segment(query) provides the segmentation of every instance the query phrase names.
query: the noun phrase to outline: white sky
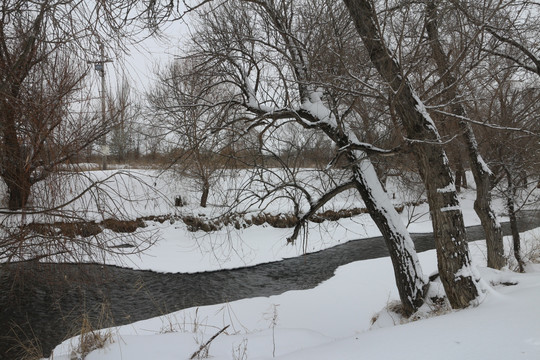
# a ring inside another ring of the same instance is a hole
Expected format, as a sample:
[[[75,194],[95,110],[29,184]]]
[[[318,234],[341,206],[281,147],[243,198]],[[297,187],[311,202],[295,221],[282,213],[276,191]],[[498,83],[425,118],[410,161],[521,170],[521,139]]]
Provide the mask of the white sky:
[[[106,57],[111,58],[113,63],[105,63],[107,92],[112,92],[113,96],[116,88],[125,75],[132,87],[132,95],[143,96],[151,87],[155,78],[154,74],[157,67],[166,64],[182,54],[182,39],[185,38],[188,31],[186,24],[180,21],[176,21],[165,26],[160,37],[149,37],[138,43],[129,47],[129,54],[113,54],[109,51],[106,51]],[[99,74],[95,71],[91,71],[91,86],[95,88],[97,93],[99,90]]]

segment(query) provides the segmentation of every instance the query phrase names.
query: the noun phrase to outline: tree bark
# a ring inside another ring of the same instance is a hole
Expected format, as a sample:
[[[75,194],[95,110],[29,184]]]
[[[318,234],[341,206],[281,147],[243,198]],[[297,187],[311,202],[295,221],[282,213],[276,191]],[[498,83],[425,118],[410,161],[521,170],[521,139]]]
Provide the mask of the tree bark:
[[[516,213],[515,208],[515,204],[516,188],[511,173],[505,166],[504,170],[506,174],[508,186],[506,195],[508,215],[509,215],[511,231],[513,242],[513,246],[514,256],[517,262],[518,266],[518,271],[523,274],[524,270],[524,263],[521,256],[521,245]]]
[[[466,176],[466,172],[463,165],[461,158],[459,158],[456,162],[456,173],[455,171],[456,177],[455,175],[456,181],[456,188],[457,192],[460,192],[461,188],[467,188],[468,186]]]
[[[26,206],[30,193],[31,185],[30,173],[27,171],[23,157],[21,145],[19,144],[14,116],[14,110],[4,103],[2,111],[4,115],[3,117],[3,132],[2,177],[7,186],[8,194],[8,208],[11,210],[19,210]]]
[[[361,195],[370,215],[383,235],[393,265],[396,283],[404,312],[408,316],[415,312],[423,304],[428,285],[427,281],[424,277],[414,246],[412,239],[379,181],[372,163],[365,155],[357,151],[347,153],[349,160],[352,165],[356,187]]]
[[[202,193],[200,201],[200,206],[202,207],[206,207],[210,189],[210,185],[207,179],[205,179],[203,180],[202,189]]]
[[[479,152],[475,135],[471,125],[463,120],[459,120],[459,126],[466,146],[470,164],[477,188],[474,208],[481,221],[486,236],[487,252],[487,265],[492,268],[500,269],[506,265],[506,260],[504,253],[502,230],[491,204],[492,173],[483,160]],[[437,10],[434,1],[429,1],[426,6],[427,17],[426,22],[426,28],[432,51],[432,56],[436,63],[438,72],[446,89],[446,98],[451,104],[451,109],[454,114],[463,119],[468,116],[463,105],[456,101],[458,97],[457,81],[451,70],[451,66],[439,40],[437,20]]]
[[[371,60],[382,77],[390,86],[396,111],[400,118],[411,143],[413,152],[416,157],[422,178],[426,188],[434,231],[440,277],[452,308],[464,308],[477,301],[480,294],[478,283],[479,279],[472,268],[463,219],[447,157],[443,149],[438,132],[423,104],[415,94],[402,73],[400,67],[381,38],[376,21],[376,13],[368,0],[344,0],[357,30],[370,56]]]

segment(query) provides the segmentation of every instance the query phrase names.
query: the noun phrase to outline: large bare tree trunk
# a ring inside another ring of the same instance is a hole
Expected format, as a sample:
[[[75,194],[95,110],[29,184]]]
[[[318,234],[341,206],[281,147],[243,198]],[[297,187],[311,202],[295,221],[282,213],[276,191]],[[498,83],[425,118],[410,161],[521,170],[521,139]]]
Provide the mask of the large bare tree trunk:
[[[407,316],[413,313],[423,304],[428,283],[423,274],[411,237],[390,201],[379,180],[371,161],[358,151],[348,153],[349,160],[353,166],[354,177],[357,190],[359,191],[372,219],[373,219],[383,236],[391,258],[394,270],[395,278],[403,309]]]
[[[439,273],[449,301],[453,308],[463,308],[478,300],[480,293],[477,276],[472,268],[463,218],[456,192],[454,180],[451,173],[446,155],[443,149],[437,129],[420,99],[416,96],[404,77],[398,64],[381,38],[376,21],[376,14],[369,0],[344,0],[357,30],[378,72],[390,86],[396,111],[402,122],[417,160],[421,175],[427,191],[428,200],[433,224],[437,254]]]
[[[11,210],[19,210],[26,206],[30,193],[31,184],[29,172],[26,169],[23,158],[21,145],[19,144],[13,110],[10,106],[5,105],[1,107],[4,115],[1,117],[3,124],[2,175],[3,180],[6,184],[8,193],[8,208]]]
[[[464,107],[461,103],[456,101],[458,97],[457,82],[451,71],[451,67],[447,56],[443,49],[438,36],[437,13],[435,2],[429,1],[426,8],[427,14],[426,28],[430,42],[433,58],[437,65],[438,72],[446,89],[446,98],[450,101],[453,114],[462,119],[458,121],[467,149],[470,164],[477,188],[474,208],[481,221],[485,233],[487,246],[487,263],[490,268],[500,269],[506,265],[506,260],[504,256],[504,251],[502,231],[491,204],[492,173],[483,160],[479,152],[475,134],[470,124],[463,120],[467,115]]]
[[[200,206],[202,207],[206,207],[210,189],[210,184],[208,180],[209,179],[204,178],[203,181],[202,188],[202,192],[200,202]]]

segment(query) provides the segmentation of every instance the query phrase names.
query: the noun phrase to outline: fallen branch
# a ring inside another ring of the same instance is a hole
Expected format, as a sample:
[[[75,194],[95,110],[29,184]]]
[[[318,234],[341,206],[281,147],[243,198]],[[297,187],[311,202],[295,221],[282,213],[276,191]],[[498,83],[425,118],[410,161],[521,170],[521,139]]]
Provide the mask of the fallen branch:
[[[194,352],[190,358],[190,360],[194,359],[205,349],[207,349],[210,344],[213,340],[227,329],[230,325],[228,325],[226,326],[220,330],[215,334],[207,341],[202,345],[200,347],[196,352]]]

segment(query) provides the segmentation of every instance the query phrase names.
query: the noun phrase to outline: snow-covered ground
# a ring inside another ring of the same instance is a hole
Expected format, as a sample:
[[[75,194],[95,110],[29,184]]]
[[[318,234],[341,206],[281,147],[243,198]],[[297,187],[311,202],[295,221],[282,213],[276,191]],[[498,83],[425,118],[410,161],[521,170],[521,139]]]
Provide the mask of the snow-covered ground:
[[[334,277],[311,290],[291,291],[277,296],[241,300],[225,304],[190,309],[100,332],[110,339],[104,348],[93,351],[85,359],[187,359],[222,328],[230,326],[211,342],[208,357],[214,359],[441,359],[540,359],[540,307],[540,266],[531,264],[524,275],[505,270],[501,272],[485,268],[485,245],[481,241],[470,244],[474,262],[482,274],[487,295],[480,307],[457,311],[447,311],[435,304],[426,305],[413,322],[401,324],[402,320],[388,309],[398,299],[390,259],[384,258],[352,263],[338,268]],[[135,235],[150,234],[157,242],[143,253],[103,259],[109,263],[139,269],[148,269],[165,272],[194,272],[248,266],[300,255],[305,252],[317,251],[354,239],[380,235],[370,217],[365,214],[332,222],[310,224],[306,243],[300,240],[294,245],[287,245],[286,238],[291,235],[292,229],[279,229],[264,225],[237,229],[226,227],[213,233],[190,232],[182,221],[160,223],[148,220],[148,227],[139,229]],[[128,218],[169,214],[202,216],[212,218],[228,210],[222,205],[238,197],[246,176],[242,173],[230,174],[225,183],[217,184],[210,199],[211,206],[204,209],[197,206],[197,191],[185,180],[152,171],[125,171],[111,178],[114,172],[91,172],[80,175],[89,179],[106,179],[102,186],[106,190],[94,205],[91,196],[69,205],[78,213],[81,203],[87,217],[99,221],[111,215]],[[416,207],[406,207],[400,216],[411,232],[431,232],[427,204]],[[260,211],[275,214],[292,211],[291,202],[278,196],[272,200],[243,202],[239,207],[248,214]],[[473,210],[474,191],[468,189],[459,195],[466,225],[475,225],[481,223]],[[360,196],[353,193],[343,193],[325,208],[362,207]],[[56,348],[50,359],[68,359],[78,350],[79,338],[66,341]],[[396,184],[388,184],[388,191],[397,197],[392,200],[396,205],[420,198],[417,192],[406,193]],[[436,271],[436,258],[434,250],[418,254],[425,274]],[[530,231],[523,235],[526,240],[525,253],[539,248],[540,231]],[[179,209],[172,206],[172,199],[179,194],[188,205]],[[505,221],[502,201],[496,199],[495,206],[501,221]],[[313,192],[328,185],[324,178],[314,187]],[[74,179],[72,189],[81,185],[80,179]],[[431,289],[436,293],[439,285],[433,283]],[[508,253],[510,239],[505,239]],[[304,179],[315,175],[306,172]],[[270,174],[279,178],[283,173]]]
[[[353,240],[382,235],[368,214],[362,214],[349,218],[345,218],[335,222],[326,221],[319,224],[309,222],[307,238],[299,237],[295,244],[287,244],[287,239],[292,233],[292,229],[288,228],[283,229],[273,228],[268,225],[252,226],[239,230],[229,227],[211,233],[199,232],[188,232],[185,224],[180,221],[173,224],[168,223],[148,222],[149,228],[138,230],[142,232],[156,230],[160,238],[152,247],[141,254],[134,254],[120,258],[116,257],[109,259],[109,263],[132,268],[168,272],[194,272],[234,268],[281,260],[301,255],[306,252],[315,252]],[[432,232],[432,226],[429,216],[428,205],[425,203],[419,206],[407,206],[400,215],[403,222],[408,225],[408,231],[416,233]],[[460,198],[466,226],[479,225],[480,220],[473,209],[475,193],[472,188],[461,193]],[[345,193],[326,206],[327,209],[337,209],[357,206],[362,207],[363,203],[359,195],[354,193]],[[275,214],[292,210],[290,205],[282,200],[262,205],[254,204],[246,210],[256,212],[260,209]],[[210,218],[220,211],[220,207],[204,209],[193,205],[196,201],[196,196],[191,195],[189,207],[179,209],[184,214],[204,214]],[[396,205],[419,199],[418,193],[407,194],[395,186],[388,190],[398,194],[393,201]],[[501,199],[494,201],[500,221],[508,221]],[[218,188],[214,196],[223,198],[227,191]],[[165,194],[171,192],[164,183],[161,192]],[[223,188],[234,189],[237,185],[229,184]]]
[[[188,231],[188,226],[181,221],[159,223],[155,221],[146,221],[148,227],[138,229],[136,233],[128,235],[130,244],[136,238],[149,240],[154,245],[140,253],[102,258],[97,259],[113,265],[164,272],[195,272],[243,267],[298,256],[306,252],[315,252],[356,239],[379,236],[380,232],[367,213],[333,222],[309,223],[307,236],[301,235],[295,244],[287,244],[287,238],[293,233],[291,228],[277,229],[268,225],[252,226],[238,230],[230,225],[212,233]],[[261,211],[272,214],[292,213],[292,202],[278,194],[259,203],[248,195],[260,193],[260,189],[253,189],[257,184],[246,187],[247,175],[244,171],[229,174],[219,183],[213,185],[208,208],[198,207],[199,193],[191,180],[176,176],[170,172],[162,172],[151,170],[114,170],[76,173],[66,180],[61,180],[76,194],[94,182],[99,182],[99,191],[89,192],[67,207],[80,217],[98,222],[111,217],[130,219],[154,215],[166,215],[195,216],[212,219],[231,209],[223,204],[229,204],[240,198],[245,199],[233,210],[246,212],[248,217]],[[432,232],[427,203],[418,206],[406,206],[400,216],[411,232]],[[362,199],[354,190],[340,194],[321,210],[363,207]],[[459,194],[466,226],[477,225],[481,222],[473,210],[475,192],[471,188]],[[419,200],[423,194],[413,189],[406,189],[400,184],[388,182],[388,193],[397,195],[392,201],[396,205]],[[306,170],[295,175],[306,183],[309,178],[314,198],[321,189],[328,188],[329,180],[320,178],[320,174]],[[276,170],[269,170],[267,176],[277,182],[291,175]],[[501,200],[496,198],[495,203],[500,222],[507,221]],[[188,205],[174,208],[173,201],[179,194]],[[103,235],[113,237],[116,244],[123,243],[122,234],[108,234],[107,229]],[[69,201],[56,196],[57,203]],[[45,257],[42,261],[55,261],[55,258]],[[96,257],[87,260],[96,261]],[[127,248],[126,253],[133,249]]]
[[[540,265],[529,265],[526,274],[486,269],[483,242],[474,242],[471,246],[474,262],[480,269],[487,295],[481,306],[458,311],[445,311],[434,305],[424,307],[415,321],[401,325],[400,317],[385,307],[398,299],[389,257],[357,262],[340,267],[333,277],[311,290],[292,291],[276,296],[247,299],[224,304],[188,309],[124,326],[100,331],[109,338],[106,347],[92,351],[85,359],[90,360],[188,359],[218,331],[228,325],[227,329],[210,343],[208,355],[210,359],[410,359],[418,360],[447,359],[506,359],[540,359]],[[56,348],[51,359],[57,360],[68,359],[77,348],[79,339],[75,338],[67,341]],[[418,254],[425,272],[429,273],[436,270],[436,258],[434,250]],[[539,244],[540,230],[523,233],[527,244],[526,253]],[[429,316],[433,311],[440,316]],[[437,282],[431,285],[436,290]]]

